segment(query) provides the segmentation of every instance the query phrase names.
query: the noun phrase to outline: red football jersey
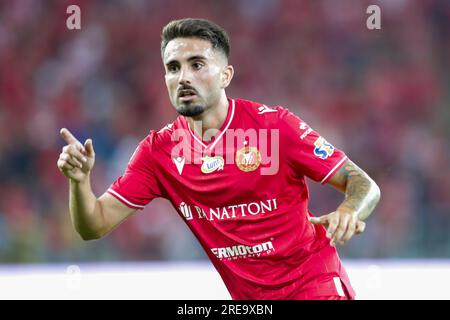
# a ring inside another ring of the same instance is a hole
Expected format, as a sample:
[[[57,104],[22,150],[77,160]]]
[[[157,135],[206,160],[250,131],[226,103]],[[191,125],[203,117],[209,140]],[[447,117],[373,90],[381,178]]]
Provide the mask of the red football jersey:
[[[346,162],[347,157],[343,152],[335,148],[298,117],[282,107],[269,108],[265,105],[245,100],[229,99],[228,115],[221,128],[209,142],[205,142],[190,129],[186,117],[180,116],[171,124],[157,132],[153,131],[141,142],[132,156],[124,174],[113,183],[108,192],[131,208],[141,209],[156,197],[163,197],[169,200],[196,237],[220,274],[233,299],[313,299],[320,296],[334,295],[354,297],[354,292],[339,258],[336,248],[330,245],[324,226],[311,224],[307,218],[312,215],[308,208],[308,189],[305,176],[323,184]]]

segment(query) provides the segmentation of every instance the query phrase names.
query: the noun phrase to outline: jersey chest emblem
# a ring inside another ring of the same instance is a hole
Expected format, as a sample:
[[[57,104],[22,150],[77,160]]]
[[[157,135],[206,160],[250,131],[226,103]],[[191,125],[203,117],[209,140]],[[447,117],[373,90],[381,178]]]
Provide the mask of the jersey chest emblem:
[[[255,170],[260,166],[261,160],[261,156],[259,151],[256,147],[252,147],[246,146],[237,151],[235,160],[237,165],[240,170],[246,172],[250,172]]]
[[[224,164],[224,160],[222,156],[218,156],[210,157],[206,155],[202,158],[203,162],[201,167],[201,171],[206,174],[213,172],[217,170],[223,170]]]

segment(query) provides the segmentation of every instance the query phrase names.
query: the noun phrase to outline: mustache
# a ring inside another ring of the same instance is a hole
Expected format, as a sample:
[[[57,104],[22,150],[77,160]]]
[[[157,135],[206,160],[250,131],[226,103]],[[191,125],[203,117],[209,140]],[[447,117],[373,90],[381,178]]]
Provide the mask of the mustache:
[[[197,91],[194,87],[184,84],[180,86],[177,89],[177,91],[178,93],[185,90],[193,91],[193,92],[197,93]]]

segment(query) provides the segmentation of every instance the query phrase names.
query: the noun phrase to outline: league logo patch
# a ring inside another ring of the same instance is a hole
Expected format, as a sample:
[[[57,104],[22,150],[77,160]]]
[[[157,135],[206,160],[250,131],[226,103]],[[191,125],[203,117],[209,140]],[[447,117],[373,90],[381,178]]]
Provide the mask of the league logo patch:
[[[314,155],[322,159],[326,159],[334,153],[334,146],[327,142],[323,137],[319,137],[314,143],[315,146],[314,151]]]
[[[246,172],[250,172],[256,170],[260,165],[261,161],[261,157],[260,153],[256,147],[252,147],[246,146],[237,151],[235,160],[237,165],[240,170]]]
[[[222,156],[209,157],[207,155],[202,158],[203,162],[203,163],[201,167],[201,171],[206,174],[213,172],[217,170],[223,170],[224,164],[224,160]]]

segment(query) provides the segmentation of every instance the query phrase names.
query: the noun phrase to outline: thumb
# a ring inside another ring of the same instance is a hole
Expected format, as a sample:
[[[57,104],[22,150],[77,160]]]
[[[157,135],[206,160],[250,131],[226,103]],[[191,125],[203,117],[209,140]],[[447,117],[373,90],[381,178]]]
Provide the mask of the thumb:
[[[93,145],[92,139],[87,139],[84,144],[85,149],[87,154],[87,156],[93,157],[95,154],[94,150]]]
[[[356,234],[360,234],[360,233],[364,232],[366,226],[365,222],[358,220],[356,224],[356,228],[355,232]]]

